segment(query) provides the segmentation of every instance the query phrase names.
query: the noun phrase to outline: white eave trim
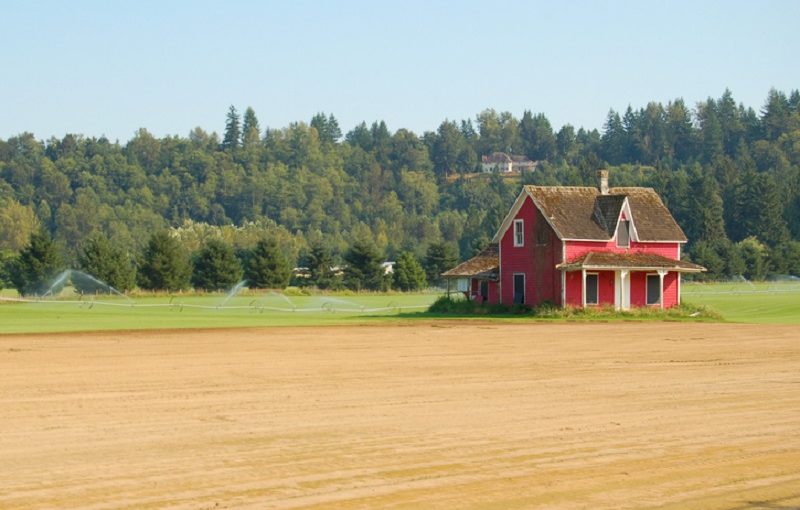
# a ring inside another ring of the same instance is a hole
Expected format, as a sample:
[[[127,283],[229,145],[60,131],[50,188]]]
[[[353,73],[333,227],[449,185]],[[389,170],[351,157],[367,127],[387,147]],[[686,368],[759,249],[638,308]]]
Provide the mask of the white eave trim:
[[[704,272],[701,270],[672,267],[631,267],[609,266],[586,265],[575,269],[573,271],[583,270],[590,271],[612,271],[621,269],[636,272],[656,272],[660,271],[675,272]],[[563,267],[560,271],[567,271]]]
[[[613,237],[609,239],[592,239],[570,238],[562,238],[563,241],[593,242],[609,242],[616,239]],[[638,243],[667,243],[671,244],[676,243],[685,244],[688,242],[685,240],[639,240]]]

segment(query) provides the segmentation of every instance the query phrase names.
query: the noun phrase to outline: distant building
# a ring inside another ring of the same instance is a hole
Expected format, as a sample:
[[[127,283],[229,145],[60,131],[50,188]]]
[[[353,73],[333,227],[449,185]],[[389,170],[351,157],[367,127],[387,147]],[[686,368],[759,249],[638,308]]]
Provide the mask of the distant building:
[[[502,152],[495,152],[487,156],[482,156],[481,161],[482,172],[487,173],[521,173],[533,171],[536,167],[537,163],[528,159],[527,157],[519,155],[512,155]]]

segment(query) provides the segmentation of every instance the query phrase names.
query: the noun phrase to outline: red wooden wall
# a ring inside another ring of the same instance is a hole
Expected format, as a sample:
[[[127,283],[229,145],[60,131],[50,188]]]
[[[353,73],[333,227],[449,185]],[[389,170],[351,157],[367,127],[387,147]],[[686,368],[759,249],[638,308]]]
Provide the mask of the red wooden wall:
[[[526,274],[525,303],[534,307],[544,301],[550,301],[557,305],[561,305],[561,274],[555,267],[561,260],[561,242],[547,222],[541,216],[530,198],[526,198],[515,219],[524,219],[524,244],[520,247],[514,247],[513,221],[501,239],[500,245],[501,267],[501,284],[502,304],[513,304],[513,274],[522,273]],[[546,231],[546,236],[540,239],[536,236],[538,228]]]

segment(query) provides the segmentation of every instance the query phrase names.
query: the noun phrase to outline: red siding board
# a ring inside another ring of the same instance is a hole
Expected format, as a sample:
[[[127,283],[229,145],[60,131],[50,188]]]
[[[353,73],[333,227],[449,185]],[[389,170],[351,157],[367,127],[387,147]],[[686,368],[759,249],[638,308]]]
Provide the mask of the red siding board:
[[[499,295],[498,282],[491,281],[489,282],[488,291],[489,295],[488,299],[488,303],[497,304],[499,301]]]
[[[679,243],[661,243],[647,242],[641,243],[631,240],[630,244],[630,248],[618,248],[615,241],[567,241],[566,254],[567,261],[571,261],[580,256],[590,251],[598,251],[618,253],[650,253],[659,255],[673,259],[678,259],[678,251]]]
[[[669,308],[678,305],[677,278],[678,274],[674,272],[668,272],[664,278],[664,285],[663,296],[664,308]]]
[[[614,289],[615,285],[614,278],[616,274],[612,271],[600,271],[598,274],[599,298],[599,306],[614,306],[615,302],[615,293]]]
[[[630,303],[632,307],[642,307],[646,306],[646,272],[632,272],[630,275],[631,280],[630,285]]]

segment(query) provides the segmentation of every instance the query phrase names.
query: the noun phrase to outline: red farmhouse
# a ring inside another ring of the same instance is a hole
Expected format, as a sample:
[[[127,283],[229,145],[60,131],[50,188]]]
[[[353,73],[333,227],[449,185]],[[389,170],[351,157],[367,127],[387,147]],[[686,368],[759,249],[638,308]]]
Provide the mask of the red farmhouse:
[[[490,246],[475,257],[444,273],[444,278],[461,280],[461,287],[472,300],[491,303],[538,305],[546,301],[562,307],[613,306],[619,309],[649,306],[667,308],[680,304],[681,273],[706,271],[703,267],[680,260],[682,245],[688,240],[653,188],[634,187],[608,188],[608,171],[599,171],[599,188],[525,186],[495,235]]]

